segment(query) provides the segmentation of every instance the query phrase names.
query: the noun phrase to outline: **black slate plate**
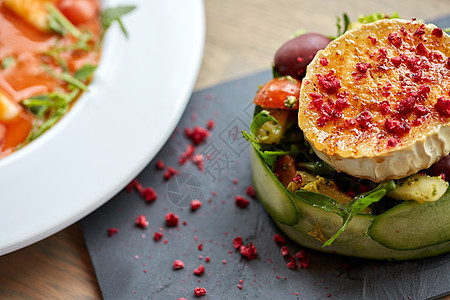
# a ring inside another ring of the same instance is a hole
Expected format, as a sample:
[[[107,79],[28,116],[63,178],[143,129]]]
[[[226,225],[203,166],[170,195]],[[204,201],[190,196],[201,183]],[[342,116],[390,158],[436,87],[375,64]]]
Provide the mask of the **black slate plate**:
[[[248,149],[249,145],[242,137],[240,130],[248,130],[252,117],[253,106],[250,102],[259,86],[271,78],[271,72],[264,72],[194,93],[183,117],[171,138],[156,157],[137,178],[143,185],[153,187],[159,196],[154,203],[147,203],[135,192],[122,191],[106,204],[83,220],[81,224],[103,296],[107,299],[195,299],[194,290],[197,286],[206,288],[207,294],[200,299],[321,299],[330,297],[336,299],[425,299],[443,296],[450,291],[450,254],[414,261],[397,263],[372,261],[325,254],[305,249],[310,262],[308,269],[289,270],[278,246],[273,241],[274,234],[280,232],[258,201],[245,195],[246,187],[252,184]],[[204,174],[192,161],[180,166],[177,160],[188,144],[182,129],[197,125],[205,127],[209,119],[215,119],[215,126],[210,137],[205,143],[198,146],[195,153],[204,155]],[[233,237],[242,236],[245,244],[252,242],[259,252],[256,260],[247,261],[233,247]],[[163,160],[166,166],[171,166],[181,172],[165,182],[163,172],[155,168],[156,160]],[[179,227],[165,227],[165,215],[172,211],[180,217]],[[247,209],[238,209],[233,201],[238,194],[251,200]],[[135,226],[135,218],[141,214],[145,215],[150,223],[144,230]],[[204,205],[196,212],[191,212],[188,206],[192,198],[199,198]],[[184,269],[174,271],[172,266],[175,259],[182,259],[185,264]],[[207,269],[203,276],[198,277],[192,274],[200,263]],[[291,255],[302,249],[288,240],[287,244]],[[109,227],[119,228],[118,234],[108,238],[107,231]],[[155,243],[153,236],[156,231],[164,233],[163,239]],[[450,21],[446,18],[434,22],[444,28]],[[198,244],[203,244],[203,250],[198,249]],[[237,288],[242,279],[242,289]],[[208,255],[211,262],[204,262]]]

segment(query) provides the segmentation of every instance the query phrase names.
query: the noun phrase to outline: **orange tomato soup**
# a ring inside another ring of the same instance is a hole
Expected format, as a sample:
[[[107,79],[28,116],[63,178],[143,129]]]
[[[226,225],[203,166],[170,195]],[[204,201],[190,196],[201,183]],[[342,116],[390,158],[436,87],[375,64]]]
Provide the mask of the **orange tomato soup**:
[[[0,158],[12,153],[17,147],[25,142],[35,121],[35,115],[20,104],[26,99],[41,95],[47,95],[56,91],[69,92],[69,84],[55,75],[64,72],[73,75],[78,70],[87,64],[97,66],[100,54],[98,45],[101,29],[98,0],[60,0],[50,1],[65,17],[83,33],[89,33],[90,37],[84,50],[74,46],[79,40],[69,33],[63,35],[49,29],[38,29],[18,13],[5,4],[6,0],[0,0],[0,95],[2,94],[12,102],[16,103],[20,112],[11,119],[4,120],[0,119]],[[56,50],[58,52],[57,56],[49,54]]]

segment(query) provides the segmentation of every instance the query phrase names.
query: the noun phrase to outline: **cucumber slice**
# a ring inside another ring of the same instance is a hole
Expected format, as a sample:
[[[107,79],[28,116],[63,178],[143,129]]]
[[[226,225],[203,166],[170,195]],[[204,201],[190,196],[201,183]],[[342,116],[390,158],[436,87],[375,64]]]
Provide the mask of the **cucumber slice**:
[[[378,216],[373,222],[368,231],[368,235],[374,240],[385,246],[393,249],[402,250],[418,249],[450,241],[450,188],[439,200],[432,202],[428,202],[421,204],[414,201],[407,201],[397,206]]]
[[[422,248],[413,250],[396,250],[386,246],[371,238],[367,234],[369,228],[377,219],[381,218],[378,225],[382,224],[384,214],[388,214],[391,210],[395,210],[398,206],[379,216],[363,215],[357,215],[350,222],[344,233],[335,240],[331,246],[323,248],[320,233],[325,240],[334,235],[342,225],[342,218],[332,212],[311,205],[303,198],[308,195],[301,196],[295,195],[286,190],[279,182],[255,150],[251,149],[251,158],[254,184],[260,200],[279,228],[291,239],[301,245],[319,251],[372,259],[403,260],[415,259],[443,254],[450,251],[450,241],[445,242],[445,238],[441,239],[436,239],[429,244],[429,241],[424,242]],[[436,218],[428,218],[428,214],[426,209],[418,211],[413,217],[398,215],[398,222],[406,222],[410,220],[419,224],[424,224],[436,219],[446,223],[446,231],[450,232],[448,220],[450,201],[446,200],[438,205],[444,214]],[[413,229],[406,227],[404,233],[405,235],[414,234]],[[393,235],[390,231],[384,232],[380,228],[379,235]],[[422,204],[416,203],[416,205],[428,205],[440,202],[441,201]],[[432,225],[428,225],[429,230],[435,230]],[[432,244],[443,241],[439,244],[433,245]],[[427,237],[421,237],[424,241]],[[409,202],[399,205],[409,204]]]
[[[259,199],[262,199],[263,206],[273,219],[281,224],[290,225],[294,225],[298,223],[298,211],[293,203],[289,194],[282,184],[278,181],[272,172],[252,146],[251,148],[251,160],[253,172],[252,171],[254,185]]]

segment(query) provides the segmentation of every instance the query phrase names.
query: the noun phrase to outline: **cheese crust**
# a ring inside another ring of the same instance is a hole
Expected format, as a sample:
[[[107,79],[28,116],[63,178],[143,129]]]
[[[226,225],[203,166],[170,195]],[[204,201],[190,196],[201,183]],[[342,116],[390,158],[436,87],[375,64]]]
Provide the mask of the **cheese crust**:
[[[428,167],[450,152],[450,37],[438,27],[414,21],[386,19],[363,25],[356,29],[349,31],[329,44],[324,50],[319,51],[308,67],[306,75],[302,83],[299,102],[299,125],[316,154],[323,160],[338,170],[360,178],[366,178],[376,182],[406,177]]]

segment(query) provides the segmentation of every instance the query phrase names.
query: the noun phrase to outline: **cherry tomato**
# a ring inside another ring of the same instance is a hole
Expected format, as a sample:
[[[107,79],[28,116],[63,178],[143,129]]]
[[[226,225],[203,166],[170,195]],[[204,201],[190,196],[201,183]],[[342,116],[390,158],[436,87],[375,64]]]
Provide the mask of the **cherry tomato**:
[[[264,108],[293,109],[292,110],[298,109],[298,100],[300,92],[301,82],[300,81],[289,76],[275,78],[266,83],[262,87],[257,93],[253,102],[258,105]]]
[[[99,6],[97,1],[93,0],[59,0],[57,7],[61,12],[72,24],[76,25],[89,22],[94,19],[97,15],[99,10]]]

